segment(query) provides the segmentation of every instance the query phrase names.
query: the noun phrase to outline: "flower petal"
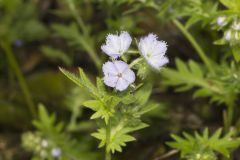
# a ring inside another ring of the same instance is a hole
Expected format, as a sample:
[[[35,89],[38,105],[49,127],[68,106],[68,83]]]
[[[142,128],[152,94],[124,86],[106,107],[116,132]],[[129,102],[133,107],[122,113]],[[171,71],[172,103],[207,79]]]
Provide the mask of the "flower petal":
[[[117,52],[118,50],[119,52],[120,46],[119,37],[117,35],[109,34],[106,39],[106,44],[110,46],[111,46],[112,49]]]
[[[162,41],[158,41],[154,47],[154,49],[152,53],[153,56],[156,55],[160,54],[165,55],[165,54],[167,50],[167,46],[166,42]]]
[[[107,86],[115,88],[113,87],[116,87],[116,85],[118,81],[118,77],[117,76],[109,75],[105,75],[104,78],[104,82]]]
[[[119,78],[116,85],[116,89],[120,91],[122,91],[126,89],[128,89],[126,88],[130,85],[129,84],[125,79],[121,78]]]
[[[163,56],[164,55],[158,55],[153,57],[148,59],[149,64],[154,68],[159,70],[163,66],[169,62],[168,58]]]
[[[115,59],[119,57],[120,56],[122,55],[120,54],[114,50],[113,51],[113,47],[112,49],[110,45],[102,45],[101,47],[102,51],[108,55],[109,56]]]
[[[115,67],[117,68],[118,73],[122,73],[127,69],[129,68],[127,63],[124,62],[119,60],[120,61],[115,61],[113,62]]]
[[[125,31],[121,32],[121,33],[119,37],[120,41],[120,49],[122,52],[122,54],[126,52],[127,52],[127,51],[131,44],[132,40],[132,39],[128,32]]]
[[[155,43],[156,45],[157,40],[156,36],[157,38],[157,36],[153,34],[149,34],[148,36],[141,38],[139,43],[138,47],[140,51],[140,52],[143,56],[147,56],[147,55],[152,53]]]
[[[123,79],[127,80],[129,84],[133,83],[135,80],[135,73],[130,69],[126,69],[123,74],[122,77],[123,75]]]
[[[118,71],[113,62],[107,62],[103,65],[102,70],[103,68],[103,72],[105,76],[107,75],[111,75],[116,76],[118,73]]]

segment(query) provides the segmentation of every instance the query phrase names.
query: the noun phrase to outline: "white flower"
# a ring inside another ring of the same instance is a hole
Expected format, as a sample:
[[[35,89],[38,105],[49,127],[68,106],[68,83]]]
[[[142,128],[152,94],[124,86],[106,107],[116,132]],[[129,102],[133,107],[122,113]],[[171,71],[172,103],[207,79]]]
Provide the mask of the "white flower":
[[[43,139],[41,143],[41,144],[43,148],[47,148],[48,146],[48,141],[44,139]]]
[[[128,86],[135,81],[135,75],[133,71],[129,68],[128,64],[122,61],[116,61],[112,62],[106,62],[103,66],[104,79],[104,83],[108,86],[116,89],[117,90],[122,91],[126,89],[127,89]]]
[[[168,58],[164,56],[167,50],[167,46],[166,42],[157,40],[157,36],[154,34],[149,34],[149,35],[145,37],[140,39],[140,41],[138,45],[139,50],[142,55],[146,60],[148,64],[152,66],[154,68],[158,70],[162,68],[161,67],[167,63],[168,63]]]
[[[230,41],[232,37],[232,32],[230,30],[226,32],[225,35],[225,39],[226,41]]]
[[[111,57],[115,59],[119,57],[125,53],[128,49],[129,48],[132,41],[132,39],[128,33],[129,32],[123,31],[119,34],[121,35],[117,35],[109,34],[106,38],[106,44],[102,45],[101,47],[102,51]]]
[[[62,156],[61,155],[61,149],[57,148],[53,148],[51,151],[51,155],[55,158]]]
[[[232,26],[233,29],[237,31],[240,31],[240,23],[238,22],[236,20]]]
[[[217,24],[220,26],[225,26],[227,24],[225,20],[227,19],[225,18],[227,17],[221,16],[217,18]]]

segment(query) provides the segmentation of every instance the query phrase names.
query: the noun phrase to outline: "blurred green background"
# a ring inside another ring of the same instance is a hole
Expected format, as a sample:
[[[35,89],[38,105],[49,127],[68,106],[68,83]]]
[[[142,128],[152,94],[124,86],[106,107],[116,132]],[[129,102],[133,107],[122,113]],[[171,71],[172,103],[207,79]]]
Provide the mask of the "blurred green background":
[[[214,70],[217,76],[210,81],[204,78],[201,82],[206,80],[207,88],[223,77],[228,78],[226,84],[224,78],[224,86],[231,84],[235,91],[229,96],[234,98],[235,105],[239,105],[240,80],[232,78],[231,75],[240,75],[237,62],[234,67],[230,66],[232,53],[229,52],[229,46],[218,47],[212,43],[221,37],[220,33],[212,28],[218,15],[217,8],[221,10],[225,8],[220,2],[212,0],[207,1],[195,0],[170,0],[166,1],[142,0],[0,0],[0,160],[20,160],[37,159],[41,154],[37,146],[45,138],[43,133],[49,133],[51,141],[60,141],[72,155],[76,155],[80,159],[90,160],[103,159],[101,154],[97,147],[98,143],[89,135],[97,128],[93,120],[89,121],[91,110],[82,107],[82,102],[90,97],[60,73],[58,67],[63,67],[73,72],[77,72],[77,67],[82,67],[88,76],[94,81],[96,76],[102,76],[101,70],[102,64],[108,59],[102,52],[100,47],[108,33],[115,33],[123,30],[129,32],[134,38],[138,38],[149,33],[154,33],[158,35],[160,40],[165,40],[168,44],[167,56],[171,60],[167,67],[172,68],[176,67],[175,58],[179,59],[186,64],[190,59],[195,61],[202,68],[204,76],[208,74],[208,63],[203,63],[201,55],[196,54],[196,48],[184,35],[174,21],[187,22],[187,27],[196,38],[197,43],[207,52],[206,56],[215,63]],[[172,150],[164,143],[171,140],[170,134],[186,131],[200,130],[207,127],[213,130],[222,126],[222,113],[227,104],[222,103],[209,103],[210,99],[215,96],[215,100],[223,99],[227,94],[219,97],[210,93],[210,98],[193,98],[194,90],[202,84],[198,85],[199,79],[195,79],[194,70],[185,77],[188,81],[180,78],[185,76],[171,71],[160,74],[150,73],[147,80],[155,86],[151,97],[160,104],[159,108],[147,114],[143,119],[151,126],[134,134],[138,141],[129,143],[123,152],[115,155],[116,159],[127,160],[160,160],[161,156]],[[38,117],[38,105],[45,106],[46,110],[41,113],[55,114],[56,121],[47,116],[43,131],[31,122]],[[180,92],[175,92],[175,84],[186,84],[190,85]],[[59,122],[64,125],[64,131],[60,133],[54,126]],[[179,159],[176,153],[168,159]],[[177,79],[178,83],[172,81]]]

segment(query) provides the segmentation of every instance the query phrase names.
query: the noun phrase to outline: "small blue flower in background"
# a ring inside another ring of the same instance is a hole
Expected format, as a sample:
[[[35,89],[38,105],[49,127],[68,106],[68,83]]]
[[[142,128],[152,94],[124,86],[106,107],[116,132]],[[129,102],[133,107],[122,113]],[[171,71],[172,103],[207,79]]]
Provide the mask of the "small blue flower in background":
[[[218,26],[225,26],[227,24],[226,17],[222,16],[221,16],[217,18],[217,22]]]
[[[53,148],[51,151],[51,153],[52,157],[57,158],[61,156],[61,149],[59,148]]]
[[[126,31],[122,31],[121,33],[120,31],[120,35],[116,35],[110,34],[106,37],[106,44],[102,45],[101,47],[102,51],[114,59],[118,58],[119,57],[125,53],[127,51],[131,44],[132,40],[131,36]]]
[[[140,39],[140,41],[138,45],[139,50],[141,54],[146,60],[149,65],[158,70],[162,68],[161,67],[169,62],[168,58],[165,55],[165,54],[167,50],[167,46],[166,42],[157,40],[157,36],[154,34],[149,34],[149,35],[145,37]]]
[[[19,39],[17,39],[14,43],[14,44],[16,47],[20,47],[23,46],[24,42],[23,40]]]
[[[104,79],[104,83],[108,86],[116,89],[117,90],[122,91],[126,89],[127,89],[128,86],[135,81],[135,75],[133,71],[129,68],[128,64],[122,61],[116,61],[112,62],[106,62],[103,66]]]
[[[232,35],[231,30],[228,30],[225,34],[225,39],[226,41],[230,41],[232,37]]]

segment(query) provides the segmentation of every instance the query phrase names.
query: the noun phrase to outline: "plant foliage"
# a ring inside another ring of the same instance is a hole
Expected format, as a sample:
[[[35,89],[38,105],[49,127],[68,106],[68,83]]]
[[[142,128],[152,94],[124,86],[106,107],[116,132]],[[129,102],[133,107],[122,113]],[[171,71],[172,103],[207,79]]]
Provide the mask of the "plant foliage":
[[[94,113],[92,114],[91,119],[98,120],[99,124],[99,129],[91,135],[93,136],[101,141],[99,147],[107,146],[107,150],[113,153],[116,151],[121,152],[123,146],[126,146],[126,142],[134,141],[136,139],[132,136],[128,134],[132,132],[146,127],[147,127],[147,124],[143,123],[140,118],[145,113],[159,106],[153,102],[148,102],[148,99],[151,93],[151,85],[146,85],[136,91],[129,91],[123,94],[109,93],[105,88],[100,78],[97,78],[96,82],[96,86],[89,80],[85,74],[82,69],[79,69],[79,77],[61,68],[59,69],[71,80],[80,87],[85,89],[91,95],[94,100],[88,100],[83,103],[84,106],[91,109]],[[110,125],[110,140],[106,145],[107,131],[107,126]]]
[[[172,142],[168,142],[167,144],[173,148],[180,150],[182,159],[183,158],[190,157],[199,157],[198,159],[202,159],[200,157],[204,159],[208,159],[207,158],[203,158],[203,155],[206,157],[208,154],[208,156],[214,158],[212,159],[216,159],[216,152],[217,153],[219,153],[223,155],[228,158],[230,158],[230,155],[233,149],[237,148],[240,144],[240,139],[238,138],[233,138],[233,131],[230,132],[222,137],[221,138],[222,131],[223,130],[219,129],[211,136],[210,137],[209,132],[206,128],[201,136],[199,133],[195,132],[194,136],[184,132],[183,135],[185,137],[181,137],[173,134],[170,136],[176,141]],[[214,152],[215,156],[211,156]]]

